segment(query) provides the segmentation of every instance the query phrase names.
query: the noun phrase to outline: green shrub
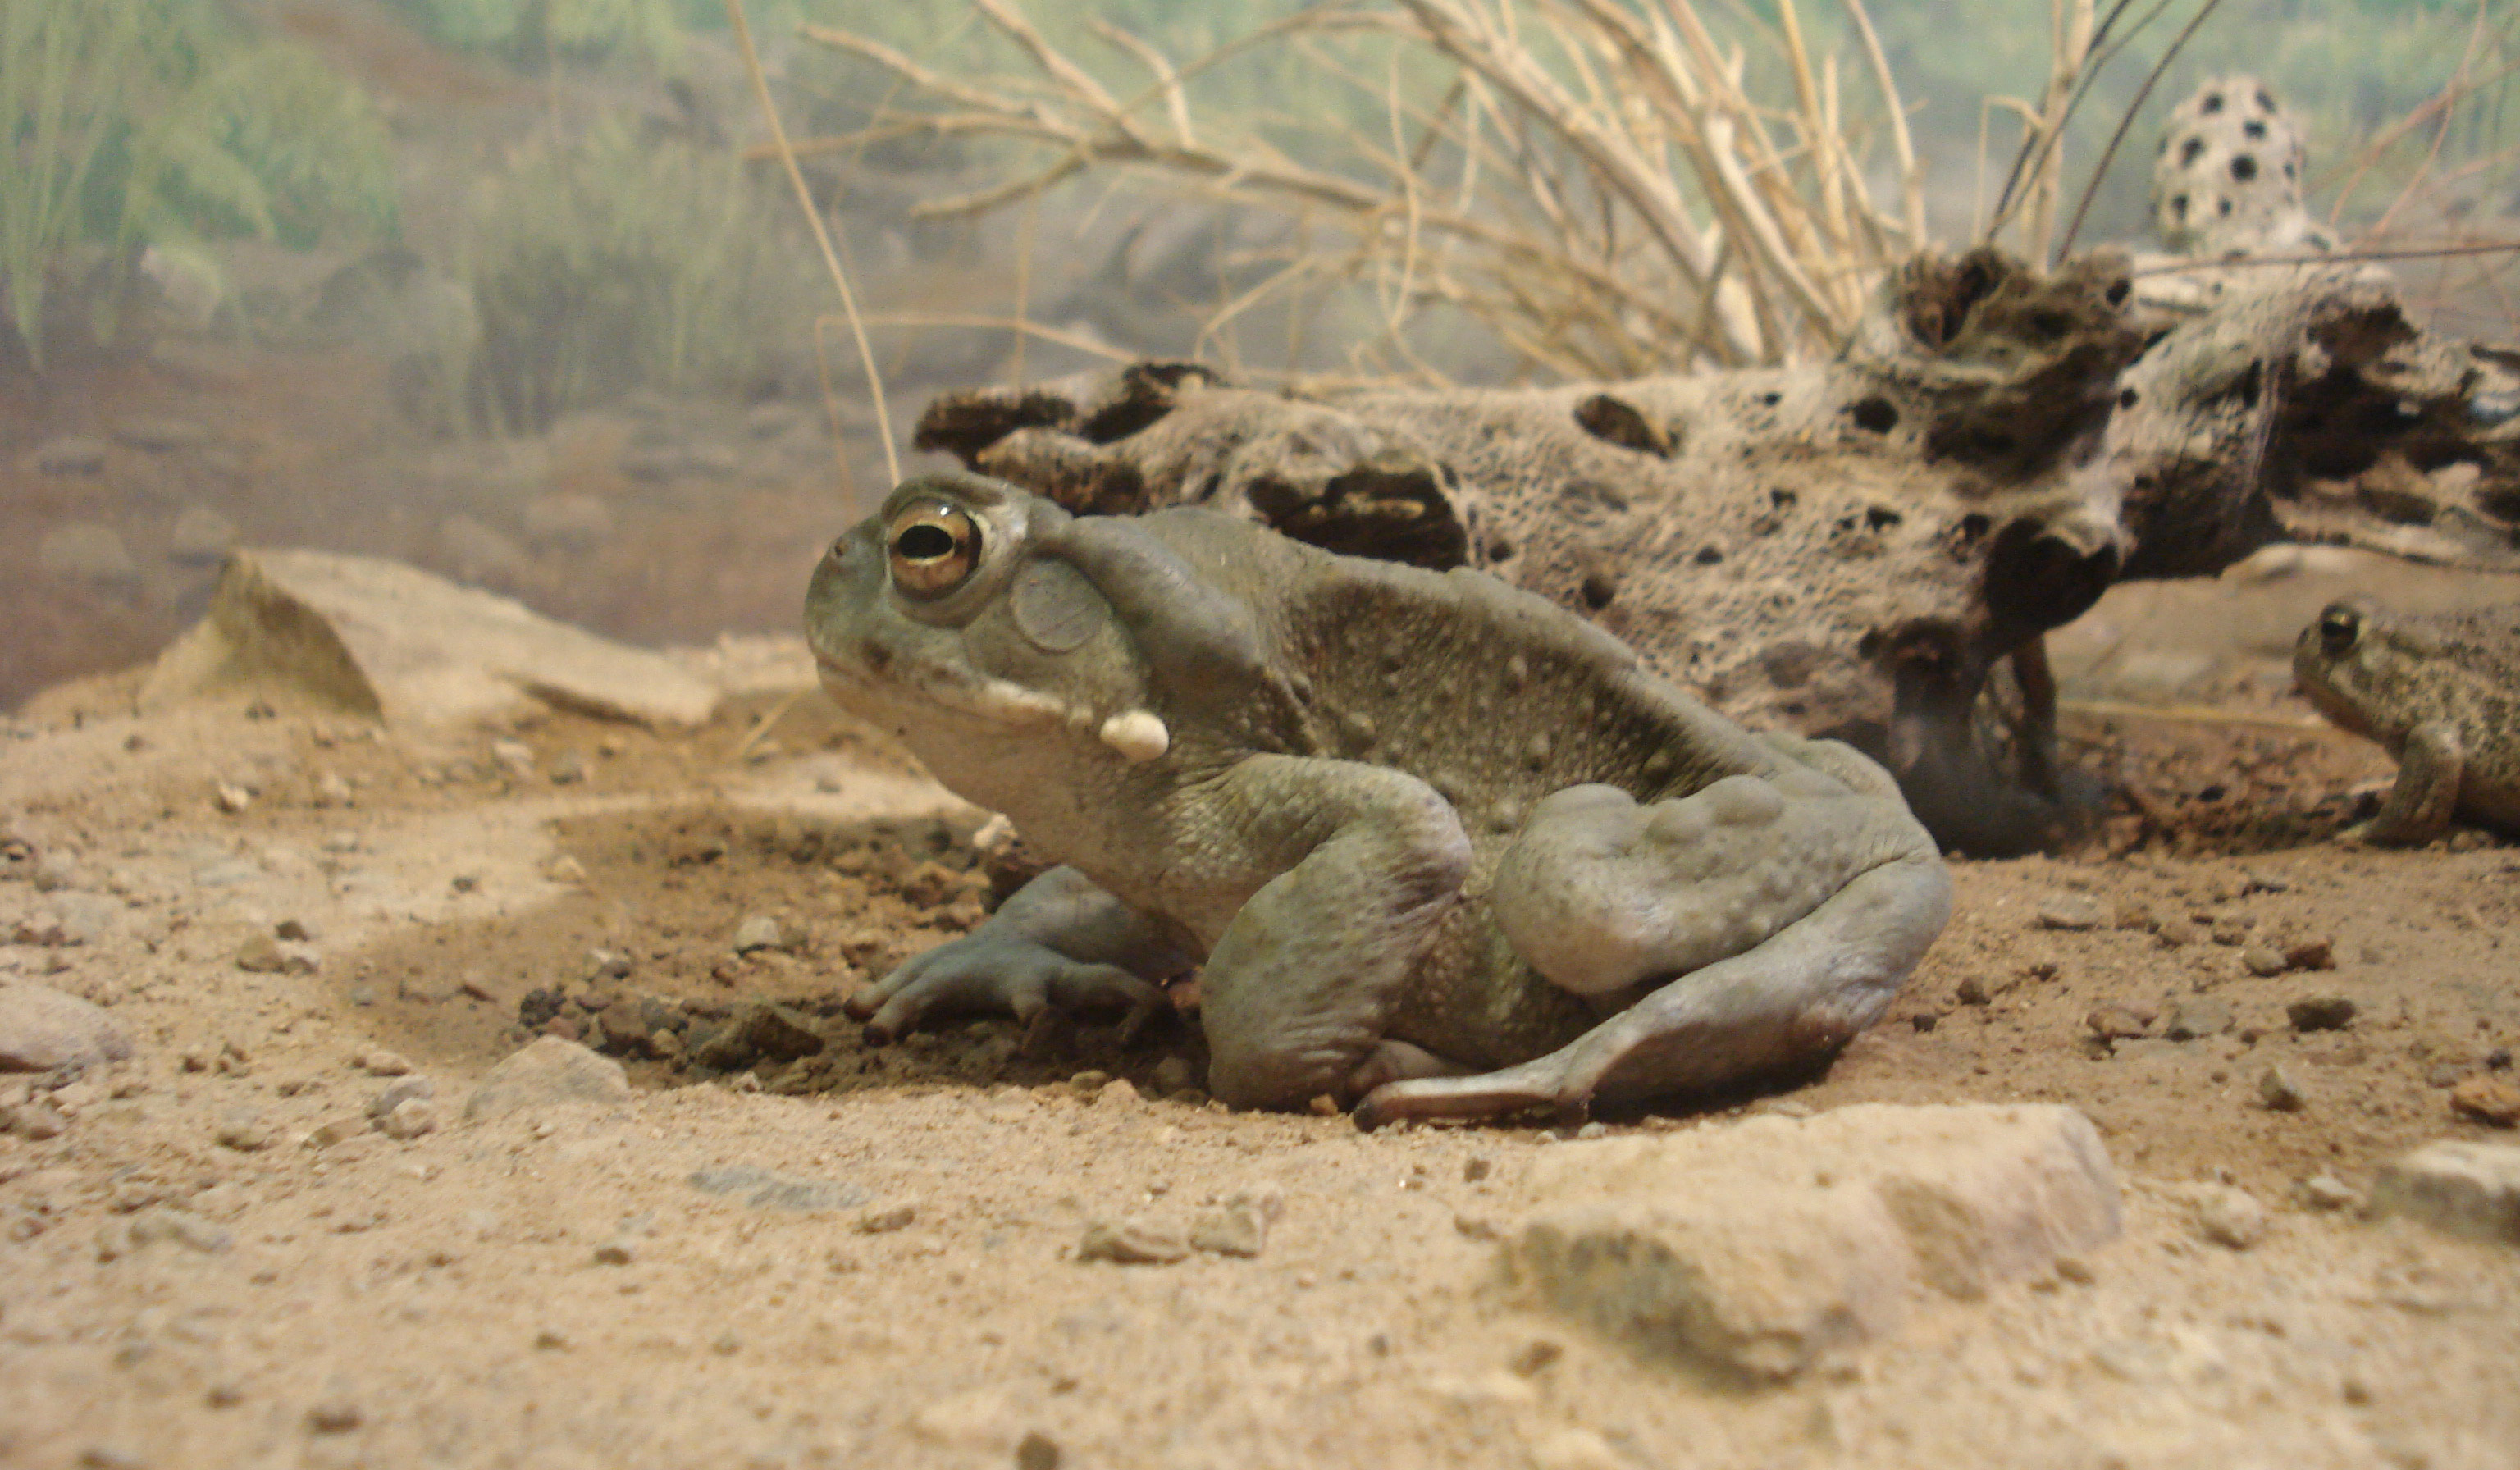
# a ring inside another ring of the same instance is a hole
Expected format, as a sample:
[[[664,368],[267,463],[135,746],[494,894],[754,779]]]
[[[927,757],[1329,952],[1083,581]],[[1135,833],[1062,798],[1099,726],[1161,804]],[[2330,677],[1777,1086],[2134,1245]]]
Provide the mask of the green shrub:
[[[471,378],[473,410],[481,427],[496,432],[538,431],[571,409],[597,404],[637,386],[748,388],[767,361],[765,345],[781,335],[802,336],[785,308],[808,298],[799,284],[804,253],[786,227],[791,204],[748,179],[739,158],[674,139],[645,140],[618,122],[606,122],[580,140],[535,144],[483,188],[469,242],[469,264],[480,331]]]
[[[382,126],[361,92],[299,46],[238,32],[207,0],[9,0],[0,7],[0,126],[6,127],[12,155],[0,173],[0,295],[7,303],[10,345],[38,371],[65,331],[111,342],[119,302],[146,246],[251,236],[304,248],[335,235],[390,235],[396,199]]]

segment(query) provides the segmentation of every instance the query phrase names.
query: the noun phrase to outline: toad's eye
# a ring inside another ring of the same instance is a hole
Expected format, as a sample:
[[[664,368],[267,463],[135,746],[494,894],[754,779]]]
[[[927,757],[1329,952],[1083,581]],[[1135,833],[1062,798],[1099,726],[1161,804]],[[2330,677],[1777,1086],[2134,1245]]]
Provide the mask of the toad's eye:
[[[2321,649],[2329,656],[2340,656],[2352,650],[2358,640],[2362,621],[2355,608],[2341,604],[2327,607],[2320,616],[2318,627]]]
[[[943,502],[909,506],[894,518],[887,533],[892,583],[904,593],[918,599],[939,598],[965,583],[978,563],[982,537],[979,526],[966,512]]]

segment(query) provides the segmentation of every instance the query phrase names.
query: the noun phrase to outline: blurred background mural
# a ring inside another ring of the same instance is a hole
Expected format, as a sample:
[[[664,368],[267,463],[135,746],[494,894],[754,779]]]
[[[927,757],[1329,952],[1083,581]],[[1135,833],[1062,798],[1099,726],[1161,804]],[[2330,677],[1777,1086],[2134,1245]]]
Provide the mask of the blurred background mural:
[[[1914,235],[2044,253],[2150,240],[2152,152],[2165,112],[2209,74],[2261,75],[2307,131],[2306,201],[2353,248],[2452,251],[2391,260],[2434,327],[2490,340],[2520,338],[2520,261],[2483,245],[2520,238],[2520,11],[2419,0],[2257,0],[2109,7],[1880,0],[1869,10],[1610,0],[1296,6],[1283,0],[1105,0],[1046,6],[755,0],[752,51],[857,300],[903,463],[918,406],[939,388],[1062,376],[1143,356],[1198,356],[1257,382],[1377,376],[1474,382],[1612,376],[1828,349],[1747,297],[1695,301],[1654,265],[1655,187],[1681,216],[1729,222],[1754,295],[1753,240],[1822,298],[1853,301]],[[397,557],[638,642],[703,642],[723,631],[788,627],[818,548],[887,488],[883,426],[834,284],[757,103],[745,49],[718,0],[6,0],[0,14],[0,708],[60,678],[136,661],[198,614],[228,546],[287,543]],[[1609,84],[1600,62],[1637,19],[1718,59],[1738,137],[1655,132],[1652,99]],[[1719,204],[1726,157],[1800,181],[1771,195],[1770,241]],[[1551,110],[1611,119],[1623,166],[1662,181],[1628,193]],[[2022,146],[2039,118],[2059,119],[2050,146]]]

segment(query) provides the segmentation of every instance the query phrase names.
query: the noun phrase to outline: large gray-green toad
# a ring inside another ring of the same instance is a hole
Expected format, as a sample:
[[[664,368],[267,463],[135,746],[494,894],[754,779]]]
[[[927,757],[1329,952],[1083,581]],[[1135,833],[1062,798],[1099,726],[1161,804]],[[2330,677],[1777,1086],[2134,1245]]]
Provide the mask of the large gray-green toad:
[[[2424,842],[2443,834],[2454,813],[2520,832],[2520,606],[2428,617],[2397,616],[2352,601],[2329,605],[2297,640],[2293,667],[2311,702],[2338,726],[2381,743],[2401,761],[2398,779],[2373,819],[2348,829],[2346,836],[2390,843]]]
[[[1438,573],[1325,553],[1206,510],[1081,519],[1003,482],[954,473],[912,480],[828,552],[807,596],[808,637],[835,698],[894,731],[948,787],[1013,820],[1029,843],[1060,861],[971,934],[912,959],[881,980],[858,1006],[879,1040],[939,1009],[1157,1006],[1156,981],[1199,962],[1212,1093],[1235,1106],[1297,1107],[1322,1094],[1361,1100],[1359,1120],[1489,1114],[1694,1090],[1824,1059],[1877,1016],[1948,918],[1951,883],[1937,852],[1883,771],[1839,743],[1746,734],[1642,668],[1624,646],[1566,612],[1475,571]]]

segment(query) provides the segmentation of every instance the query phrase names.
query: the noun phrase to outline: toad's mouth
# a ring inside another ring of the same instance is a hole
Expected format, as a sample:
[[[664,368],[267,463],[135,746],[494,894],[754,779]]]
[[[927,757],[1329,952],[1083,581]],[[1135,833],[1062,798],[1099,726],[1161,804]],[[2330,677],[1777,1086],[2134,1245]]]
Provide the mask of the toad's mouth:
[[[826,690],[844,704],[924,705],[1010,726],[1074,723],[1083,716],[1060,700],[973,670],[901,657],[898,650],[869,640],[838,655],[817,647],[812,652]]]

